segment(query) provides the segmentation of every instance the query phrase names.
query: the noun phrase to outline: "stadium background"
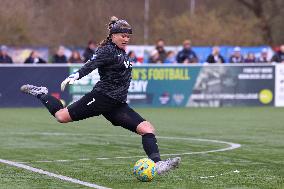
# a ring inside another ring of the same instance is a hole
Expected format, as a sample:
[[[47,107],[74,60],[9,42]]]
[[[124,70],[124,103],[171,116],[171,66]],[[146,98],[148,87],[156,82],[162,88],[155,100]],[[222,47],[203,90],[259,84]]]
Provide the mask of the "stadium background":
[[[284,1],[280,0],[143,0],[60,0],[0,0],[0,40],[1,50],[6,51],[13,59],[13,64],[0,63],[0,162],[0,188],[85,188],[83,186],[54,179],[3,164],[2,158],[84,181],[114,188],[284,188],[284,183],[284,150],[283,108],[284,104],[284,63],[272,61],[273,56],[281,53],[280,46],[284,44],[283,26],[284,8]],[[152,122],[158,131],[161,154],[182,154],[183,163],[179,170],[164,177],[158,177],[151,183],[141,183],[135,180],[131,174],[131,167],[137,159],[129,156],[143,156],[139,139],[125,131],[117,128],[110,129],[110,125],[100,117],[62,126],[51,119],[40,103],[34,99],[19,92],[20,85],[27,83],[47,86],[52,95],[62,100],[66,105],[76,100],[92,88],[99,78],[96,71],[78,81],[64,92],[60,92],[60,83],[83,64],[71,63],[58,64],[52,60],[59,47],[64,46],[64,55],[69,58],[73,50],[78,50],[82,57],[89,40],[99,43],[106,35],[106,24],[111,15],[127,19],[134,29],[134,35],[128,50],[136,53],[137,62],[133,68],[133,80],[129,90],[128,101],[132,107]],[[154,64],[149,60],[158,39],[164,39],[166,51],[174,50],[175,56],[181,50],[184,40],[190,39],[193,51],[198,55],[198,61],[192,64],[162,62]],[[212,46],[219,46],[221,55],[225,58],[226,64],[211,64],[206,62],[207,56],[211,54]],[[252,52],[255,56],[255,61],[244,63],[230,63],[229,58],[239,46],[244,59]],[[230,142],[240,144],[240,148],[229,151],[208,153],[204,152],[227,147],[224,143],[211,143],[203,139]],[[32,51],[37,51],[47,64],[23,64]],[[264,49],[268,54],[269,61],[262,63],[258,61]]]

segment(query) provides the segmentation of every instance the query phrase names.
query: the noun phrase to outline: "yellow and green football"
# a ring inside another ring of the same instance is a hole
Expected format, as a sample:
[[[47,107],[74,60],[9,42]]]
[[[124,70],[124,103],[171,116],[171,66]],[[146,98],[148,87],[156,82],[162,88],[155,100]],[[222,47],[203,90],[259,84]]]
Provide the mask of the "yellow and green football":
[[[144,158],[139,160],[135,163],[133,173],[136,177],[139,180],[144,182],[148,182],[152,180],[157,173],[156,170],[154,161],[148,158]]]

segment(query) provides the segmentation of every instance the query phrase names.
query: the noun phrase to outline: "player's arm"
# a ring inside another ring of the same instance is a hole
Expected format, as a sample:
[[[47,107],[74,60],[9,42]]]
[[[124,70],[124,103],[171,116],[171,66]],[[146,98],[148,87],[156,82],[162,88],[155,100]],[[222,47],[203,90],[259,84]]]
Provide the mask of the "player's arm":
[[[92,58],[87,61],[78,71],[72,74],[64,80],[61,84],[61,89],[63,92],[67,84],[72,84],[77,80],[87,75],[97,68],[107,65],[110,63],[112,63],[114,58],[113,53],[112,53],[106,49],[103,48],[99,50],[92,56]]]

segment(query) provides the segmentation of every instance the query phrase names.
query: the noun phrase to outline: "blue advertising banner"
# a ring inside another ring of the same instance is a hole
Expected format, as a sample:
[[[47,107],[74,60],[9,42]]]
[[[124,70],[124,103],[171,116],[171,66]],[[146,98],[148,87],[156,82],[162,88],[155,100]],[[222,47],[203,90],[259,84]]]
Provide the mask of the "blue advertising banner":
[[[31,84],[39,86],[45,86],[49,89],[49,93],[59,99],[63,99],[68,102],[70,99],[68,92],[60,92],[60,83],[68,76],[69,72],[68,67],[35,66],[12,66],[10,67],[0,67],[0,107],[42,107],[40,101],[30,96],[22,94],[20,91],[20,87],[24,84]]]

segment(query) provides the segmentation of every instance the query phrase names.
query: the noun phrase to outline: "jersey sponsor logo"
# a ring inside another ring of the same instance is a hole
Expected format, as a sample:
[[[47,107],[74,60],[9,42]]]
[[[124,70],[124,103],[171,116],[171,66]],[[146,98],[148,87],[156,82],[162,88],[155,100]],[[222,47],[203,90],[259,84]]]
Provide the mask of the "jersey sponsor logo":
[[[132,63],[129,61],[124,61],[124,64],[126,68],[132,67]]]
[[[95,103],[95,98],[93,98],[92,101],[88,102],[87,105],[88,106],[92,104],[94,101]]]
[[[97,55],[98,54],[93,54],[92,57],[85,63],[88,63],[95,60]]]
[[[97,55],[95,54],[93,54],[91,60],[95,60]]]

